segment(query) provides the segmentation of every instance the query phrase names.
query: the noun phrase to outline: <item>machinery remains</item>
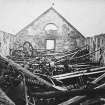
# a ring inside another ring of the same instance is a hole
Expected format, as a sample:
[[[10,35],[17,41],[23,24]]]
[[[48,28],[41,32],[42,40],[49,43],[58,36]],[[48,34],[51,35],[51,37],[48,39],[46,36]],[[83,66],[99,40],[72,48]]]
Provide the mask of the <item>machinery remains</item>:
[[[90,59],[91,55],[97,51],[90,53],[89,52],[87,46],[84,47],[71,52],[58,53],[48,54],[44,54],[41,56],[34,57],[24,56],[24,59],[19,57],[20,58],[16,57],[16,59],[12,56],[7,58],[1,55],[0,58],[0,69],[1,67],[0,74],[0,87],[6,94],[15,104],[16,105],[68,105],[104,105],[105,103],[105,97],[104,93],[105,89],[105,79],[104,81],[105,75],[105,67],[100,66],[100,62],[92,62]],[[98,51],[101,49],[97,50]]]
[[[103,103],[105,103],[104,100],[104,91],[105,84],[104,80],[105,74],[105,67],[97,68],[97,71],[96,69],[92,69],[91,71],[91,75],[93,75],[96,77],[97,78],[93,79],[92,79],[87,78],[87,76],[88,75],[82,75],[84,73],[76,73],[69,75],[71,76],[69,82],[70,80],[69,84],[64,84],[63,82],[53,78],[49,76],[49,77],[44,75],[38,74],[34,74],[22,67],[18,64],[12,61],[11,60],[1,56],[0,59],[0,65],[2,73],[0,81],[0,85],[3,90],[8,96],[8,97],[12,99],[16,105],[31,105],[45,105],[43,104],[50,105],[70,105],[78,103],[78,105],[81,104],[88,103],[88,105],[92,104],[92,105],[96,104],[100,105]],[[77,80],[81,77],[81,75],[84,77],[85,81],[85,83],[81,84],[79,84],[79,86],[76,85]],[[93,73],[99,71],[97,77],[95,75],[98,73]],[[76,80],[76,81],[73,80],[77,79]],[[93,100],[90,99],[94,98],[93,99]],[[97,101],[94,100],[98,99],[97,100]],[[103,72],[100,71],[102,71],[103,69]],[[66,80],[67,82],[67,77]]]
[[[30,52],[28,51],[32,52],[30,54],[26,54],[23,56],[22,57],[12,56],[8,57],[10,58],[17,63],[21,65],[33,73],[38,73],[51,76],[67,73],[73,72],[75,71],[79,71],[81,69],[86,69],[93,68],[100,65],[100,63],[98,62],[93,62],[90,60],[91,56],[92,55],[98,51],[100,50],[100,49],[94,52],[90,53],[89,52],[89,46],[87,45],[81,48],[76,49],[72,51],[68,51],[56,53],[47,54],[47,50],[46,53],[40,52],[42,53],[38,53],[42,55],[38,55],[36,56],[32,54],[34,54],[34,50],[36,52],[38,52],[33,49],[32,45],[31,45],[27,42],[25,42],[23,47],[24,51],[21,52]],[[29,48],[30,47],[24,48],[26,47],[25,45],[32,46]],[[28,49],[30,50],[25,50],[27,49]],[[31,51],[30,49],[31,47]],[[78,66],[75,66],[76,65]]]

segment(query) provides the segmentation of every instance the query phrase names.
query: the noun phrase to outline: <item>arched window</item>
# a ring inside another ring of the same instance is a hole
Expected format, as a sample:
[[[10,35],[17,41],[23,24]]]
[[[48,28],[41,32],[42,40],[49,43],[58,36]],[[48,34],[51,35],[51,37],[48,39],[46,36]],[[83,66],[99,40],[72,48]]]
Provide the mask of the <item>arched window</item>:
[[[51,30],[55,31],[59,28],[53,23],[50,23],[45,26],[45,31],[47,31]]]

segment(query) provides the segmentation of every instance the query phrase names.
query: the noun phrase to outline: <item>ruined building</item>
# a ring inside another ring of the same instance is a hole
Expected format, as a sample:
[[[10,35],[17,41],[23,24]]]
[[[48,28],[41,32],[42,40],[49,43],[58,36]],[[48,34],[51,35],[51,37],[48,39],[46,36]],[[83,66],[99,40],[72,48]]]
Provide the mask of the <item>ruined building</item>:
[[[0,31],[0,53],[5,56],[11,55],[10,54],[10,52],[14,45],[15,37],[15,35],[11,34],[6,32]]]
[[[57,51],[61,52],[70,49],[68,50],[72,50],[78,47],[80,47],[84,45],[85,39],[83,35],[76,29],[61,15],[52,7],[50,8],[42,14],[36,19],[24,28],[19,32],[16,35],[16,40],[15,42],[19,43],[19,45],[24,43],[25,41],[29,41],[35,49],[53,50],[56,52]],[[14,47],[16,48],[20,47],[18,46]],[[16,45],[18,45],[17,43]]]
[[[100,35],[95,35],[92,37],[88,37],[86,38],[86,42],[90,47],[90,52],[98,51],[93,54],[93,58],[92,59],[97,62],[98,61],[99,61],[101,57],[102,59],[103,64],[105,64],[105,49],[104,51],[105,47],[105,34],[98,34]]]
[[[24,43],[26,42],[30,42],[35,50],[50,50],[54,52],[61,52],[69,50],[69,51],[74,49],[77,48],[81,47],[87,44],[90,46],[90,52],[96,51],[97,50],[105,46],[105,36],[104,34],[96,35],[93,37],[88,37],[86,38],[73,26],[60,14],[52,7],[51,7],[28,25],[24,28],[22,29],[15,35],[8,33],[0,31],[0,53],[1,53],[6,56],[9,55],[12,50],[18,50],[22,48]],[[105,58],[104,56],[105,54],[100,54],[100,51],[99,51],[95,53],[94,52],[92,59],[94,61],[99,61],[101,55]],[[105,60],[103,61],[104,63],[105,61]]]
[[[21,30],[15,35],[11,35],[4,33],[6,32],[1,32],[0,35],[2,37],[3,35],[3,38],[0,39],[5,39],[8,44],[5,43],[5,41],[1,41],[1,42],[4,47],[3,43],[8,47],[6,48],[1,49],[6,51],[1,51],[7,53],[3,55],[9,55],[9,51],[19,49],[22,45],[23,47],[23,43],[27,41],[31,43],[34,49],[40,50],[38,49],[47,50],[53,50],[53,52],[61,52],[67,50],[73,50],[73,49],[81,47],[85,45],[85,37],[75,28],[61,15],[52,7],[50,8],[42,14],[36,19],[24,28]],[[7,38],[4,38],[5,36]]]

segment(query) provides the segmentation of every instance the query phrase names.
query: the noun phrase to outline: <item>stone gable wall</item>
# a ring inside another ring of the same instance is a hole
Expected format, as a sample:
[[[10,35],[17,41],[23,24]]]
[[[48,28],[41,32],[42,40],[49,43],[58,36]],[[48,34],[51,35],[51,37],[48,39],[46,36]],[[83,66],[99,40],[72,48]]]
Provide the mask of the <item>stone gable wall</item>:
[[[44,40],[49,39],[54,39],[56,40],[56,44],[55,51],[61,51],[59,52],[66,50],[72,50],[76,48],[76,47],[80,47],[84,46],[85,42],[83,37],[70,26],[68,26],[70,25],[63,20],[65,19],[63,19],[55,12],[51,9],[51,10],[42,16],[37,19],[21,31],[17,34],[17,38],[16,39],[18,40],[16,40],[18,43],[20,39],[20,43],[23,43],[24,41],[28,41],[32,43],[33,47],[36,49],[45,49],[46,47],[46,41]],[[57,29],[58,30],[48,30],[50,31],[46,32],[45,28],[47,24],[52,24],[56,25]],[[29,37],[30,36],[32,37]]]

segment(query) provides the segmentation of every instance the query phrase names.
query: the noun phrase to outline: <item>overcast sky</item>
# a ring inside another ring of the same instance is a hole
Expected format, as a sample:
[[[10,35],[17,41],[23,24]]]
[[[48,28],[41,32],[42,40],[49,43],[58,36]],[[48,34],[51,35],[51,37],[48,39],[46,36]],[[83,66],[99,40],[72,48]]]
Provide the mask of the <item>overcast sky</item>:
[[[54,8],[63,16],[76,28],[85,36],[89,36],[105,33],[105,0],[55,0],[55,4]],[[45,11],[49,8],[51,7],[51,0],[0,0],[0,30],[3,31],[10,33],[15,34],[31,22]]]

